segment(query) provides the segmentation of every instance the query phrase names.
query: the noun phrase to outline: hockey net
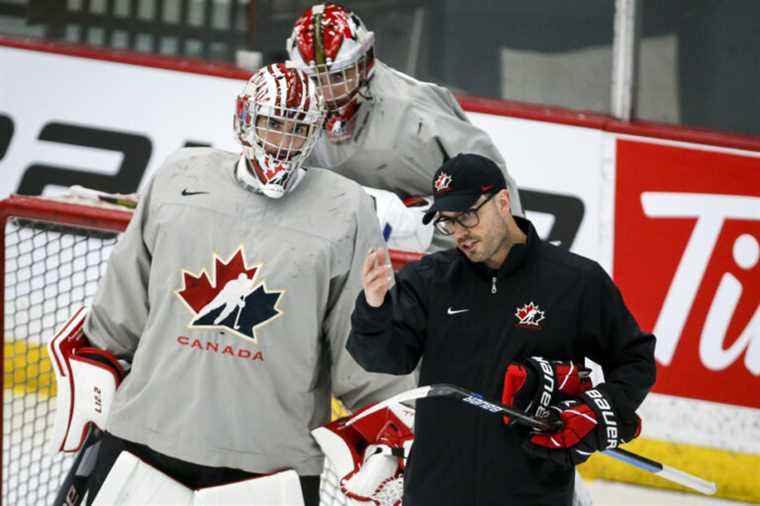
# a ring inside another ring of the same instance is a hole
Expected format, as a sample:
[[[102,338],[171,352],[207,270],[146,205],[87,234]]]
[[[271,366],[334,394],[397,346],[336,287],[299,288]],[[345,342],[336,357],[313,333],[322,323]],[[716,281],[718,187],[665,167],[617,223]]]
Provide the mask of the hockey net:
[[[47,341],[80,305],[89,305],[106,267],[108,257],[119,233],[125,229],[131,217],[131,212],[108,204],[74,203],[38,197],[12,196],[0,202],[0,221],[3,225],[0,250],[3,267],[0,271],[3,283],[0,325],[3,340],[2,417],[2,504],[6,506],[35,506],[52,503],[74,457],[61,454],[50,456],[47,445],[52,433],[55,416],[55,382],[46,351]],[[420,255],[394,252],[391,256],[395,269]],[[323,483],[323,499],[337,493],[335,483]],[[344,504],[330,499],[325,504]],[[335,402],[334,411],[341,408]]]
[[[13,196],[0,202],[0,219],[4,225],[0,250],[3,267],[0,271],[3,280],[2,303],[3,372],[2,465],[2,505],[51,505],[74,456],[50,455],[47,448],[55,417],[55,379],[50,367],[45,346],[57,328],[69,318],[76,308],[91,301],[117,235],[128,223],[132,213],[100,206],[71,204],[42,198]]]

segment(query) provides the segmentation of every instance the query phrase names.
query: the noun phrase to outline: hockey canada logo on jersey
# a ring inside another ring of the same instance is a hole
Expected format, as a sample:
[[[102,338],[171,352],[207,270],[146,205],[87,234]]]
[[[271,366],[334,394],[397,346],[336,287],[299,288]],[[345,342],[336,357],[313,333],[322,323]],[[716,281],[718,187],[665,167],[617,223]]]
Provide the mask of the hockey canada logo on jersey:
[[[281,315],[282,311],[276,307],[284,291],[268,291],[265,282],[259,279],[262,265],[246,266],[244,250],[242,246],[225,262],[214,254],[214,265],[213,280],[204,270],[198,275],[182,270],[182,288],[174,292],[187,306],[194,315],[188,328],[220,328],[242,337],[256,341],[256,329]]]
[[[537,330],[542,328],[541,322],[545,319],[545,312],[539,308],[539,306],[531,302],[516,309],[515,316],[517,320],[516,326],[518,327]]]
[[[443,192],[449,190],[449,186],[451,185],[452,181],[452,177],[445,172],[441,172],[440,174],[434,183],[434,187],[436,192]]]

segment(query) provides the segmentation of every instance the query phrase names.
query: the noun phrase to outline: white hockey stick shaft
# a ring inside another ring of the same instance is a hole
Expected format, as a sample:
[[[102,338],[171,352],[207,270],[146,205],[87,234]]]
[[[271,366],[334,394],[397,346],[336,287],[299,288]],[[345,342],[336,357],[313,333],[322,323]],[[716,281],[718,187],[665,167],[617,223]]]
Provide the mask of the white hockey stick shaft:
[[[652,473],[673,482],[707,495],[713,495],[716,491],[716,484],[685,472],[620,448],[602,451],[604,454]]]
[[[385,408],[389,406],[427,397],[431,389],[431,386],[424,386],[402,392],[376,404],[369,408],[354,416],[345,422],[345,426],[349,426],[361,419]]]

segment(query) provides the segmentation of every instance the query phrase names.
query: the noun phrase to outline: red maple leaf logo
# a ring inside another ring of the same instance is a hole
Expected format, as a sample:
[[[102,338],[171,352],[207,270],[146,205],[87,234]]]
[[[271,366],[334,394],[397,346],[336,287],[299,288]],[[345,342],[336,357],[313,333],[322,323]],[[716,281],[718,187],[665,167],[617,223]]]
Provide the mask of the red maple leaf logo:
[[[187,328],[213,328],[224,329],[246,338],[256,340],[256,329],[283,314],[277,305],[285,290],[268,290],[265,282],[256,278],[261,265],[247,267],[243,247],[241,246],[226,262],[214,254],[214,264],[213,279],[203,270],[197,275],[183,270],[182,275],[183,287],[175,292],[194,316]]]
[[[254,279],[259,266],[255,266],[246,269],[242,246],[235,253],[227,262],[223,262],[220,258],[215,256],[215,263],[214,268],[215,278],[213,284],[204,269],[199,276],[194,276],[191,272],[183,271],[183,284],[184,288],[177,293],[196,313],[212,300],[228,282],[237,278],[240,273],[245,273],[249,279]]]
[[[539,308],[540,307],[532,302],[516,309],[515,316],[518,320],[517,325],[523,327],[541,327],[540,322],[545,319],[545,312]]]
[[[517,311],[517,316],[520,320],[524,320],[529,315],[531,311],[535,311],[536,308],[534,307],[532,303],[525,306],[524,306]]]

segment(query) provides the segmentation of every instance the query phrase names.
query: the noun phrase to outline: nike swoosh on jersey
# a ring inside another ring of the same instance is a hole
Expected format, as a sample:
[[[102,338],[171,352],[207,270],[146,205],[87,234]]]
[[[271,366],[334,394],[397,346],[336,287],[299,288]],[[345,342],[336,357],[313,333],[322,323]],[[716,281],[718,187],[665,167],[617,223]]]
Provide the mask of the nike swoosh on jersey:
[[[209,194],[209,192],[205,191],[188,191],[187,189],[183,189],[181,193],[182,196],[189,196],[203,194]]]
[[[468,312],[469,310],[468,308],[464,309],[454,310],[452,307],[448,307],[447,312],[448,315],[455,315],[461,313]]]

